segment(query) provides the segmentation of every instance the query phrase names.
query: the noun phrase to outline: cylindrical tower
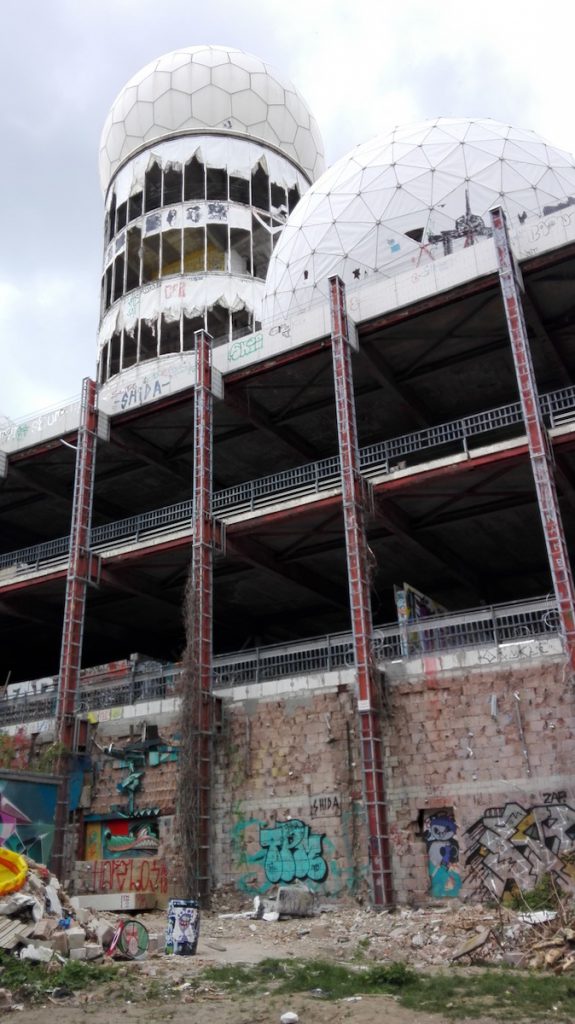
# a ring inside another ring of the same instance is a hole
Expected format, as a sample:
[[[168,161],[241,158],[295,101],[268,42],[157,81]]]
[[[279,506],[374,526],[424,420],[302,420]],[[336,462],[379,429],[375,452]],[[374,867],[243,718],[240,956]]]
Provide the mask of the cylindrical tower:
[[[172,52],[149,64],[129,81],[112,105],[101,136],[100,169],[106,209],[98,367],[100,385],[138,363],[192,350],[195,330],[206,328],[217,346],[258,328],[267,267],[275,244],[291,209],[323,169],[322,143],[317,124],[297,90],[261,60],[239,50],[217,46],[198,46]]]

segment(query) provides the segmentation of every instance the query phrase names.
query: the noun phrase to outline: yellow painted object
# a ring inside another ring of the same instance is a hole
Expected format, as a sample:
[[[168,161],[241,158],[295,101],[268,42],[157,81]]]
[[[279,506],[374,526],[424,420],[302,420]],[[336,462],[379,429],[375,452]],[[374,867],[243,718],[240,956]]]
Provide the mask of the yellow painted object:
[[[28,865],[26,861],[23,857],[16,853],[7,849],[0,847],[0,894],[6,894],[20,890],[24,885],[28,871]]]

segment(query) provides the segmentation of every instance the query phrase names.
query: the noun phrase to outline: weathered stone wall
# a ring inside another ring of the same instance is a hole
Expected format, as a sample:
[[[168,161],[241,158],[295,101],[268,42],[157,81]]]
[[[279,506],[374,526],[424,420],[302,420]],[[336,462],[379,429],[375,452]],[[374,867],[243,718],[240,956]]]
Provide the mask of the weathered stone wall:
[[[570,887],[575,879],[575,771],[572,758],[575,723],[573,692],[562,660],[521,661],[514,666],[437,673],[430,658],[423,674],[409,677],[409,665],[399,666],[388,688],[392,718],[386,732],[388,787],[396,895],[400,901],[424,901],[430,896],[497,897],[516,887],[529,890],[545,874],[551,874],[561,887]]]

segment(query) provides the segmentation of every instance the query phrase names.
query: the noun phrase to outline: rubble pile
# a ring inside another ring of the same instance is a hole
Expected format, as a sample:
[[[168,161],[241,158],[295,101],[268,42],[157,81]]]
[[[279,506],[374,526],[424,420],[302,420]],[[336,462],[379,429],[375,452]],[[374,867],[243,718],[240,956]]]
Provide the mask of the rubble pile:
[[[77,899],[69,897],[56,878],[44,867],[27,858],[29,870],[24,885],[18,891],[0,896],[0,949],[17,953],[23,959],[49,962],[57,953],[60,957],[75,960],[93,961],[102,958],[114,935],[117,919],[115,915],[94,915],[91,911],[81,907]]]

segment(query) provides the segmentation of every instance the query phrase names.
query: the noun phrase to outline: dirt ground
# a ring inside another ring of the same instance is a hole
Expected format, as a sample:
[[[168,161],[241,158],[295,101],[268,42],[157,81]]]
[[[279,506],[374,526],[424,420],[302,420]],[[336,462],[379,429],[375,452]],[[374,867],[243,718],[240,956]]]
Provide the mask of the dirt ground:
[[[128,1024],[170,1021],[175,1023],[215,1024],[279,1024],[281,1015],[287,1011],[298,1013],[300,1024],[379,1024],[383,1018],[387,1024],[448,1024],[443,1016],[418,1013],[400,1007],[392,995],[364,996],[346,1000],[327,1001],[306,993],[294,995],[234,996],[223,994],[213,982],[203,984],[198,992],[189,983],[208,966],[243,963],[256,963],[265,958],[319,958],[340,963],[357,962],[359,956],[367,963],[404,959],[413,966],[429,968],[429,959],[423,955],[421,946],[401,934],[407,921],[410,936],[421,934],[421,928],[437,919],[437,912],[427,912],[415,920],[354,909],[323,914],[318,917],[292,919],[273,922],[243,918],[221,918],[216,913],[203,916],[197,956],[184,958],[155,953],[143,960],[122,963],[111,984],[63,998],[49,997],[43,1006],[32,1009],[24,1008],[17,1013],[18,1024],[46,1024],[47,1019],[57,1016],[59,1024],[76,1024],[86,1017],[94,1024],[110,1024],[118,1015]],[[165,914],[141,916],[150,933],[158,935],[161,944],[165,922]],[[475,1024],[492,1024],[491,1019],[485,1018]],[[450,930],[442,920],[442,932]],[[391,941],[399,929],[400,935]]]

